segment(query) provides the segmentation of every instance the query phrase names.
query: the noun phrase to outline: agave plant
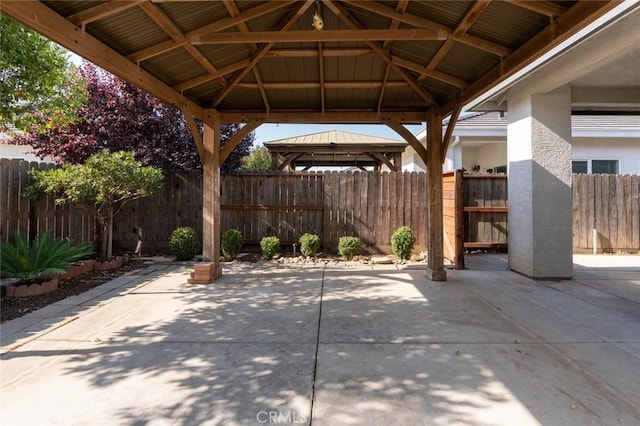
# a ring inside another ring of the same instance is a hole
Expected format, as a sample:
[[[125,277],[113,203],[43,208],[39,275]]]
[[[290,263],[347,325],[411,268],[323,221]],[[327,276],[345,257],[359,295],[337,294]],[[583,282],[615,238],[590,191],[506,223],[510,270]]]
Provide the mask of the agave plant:
[[[15,244],[5,243],[0,244],[0,272],[2,276],[19,278],[26,281],[64,272],[71,262],[90,256],[94,253],[93,244],[89,242],[73,245],[69,239],[53,240],[50,231],[37,235],[30,245],[26,235],[16,235]]]

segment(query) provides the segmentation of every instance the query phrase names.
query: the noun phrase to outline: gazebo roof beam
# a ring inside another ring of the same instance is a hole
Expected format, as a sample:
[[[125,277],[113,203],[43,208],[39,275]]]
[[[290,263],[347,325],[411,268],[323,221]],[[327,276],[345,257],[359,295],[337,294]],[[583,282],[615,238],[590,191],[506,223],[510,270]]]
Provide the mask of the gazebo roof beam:
[[[324,48],[321,54],[325,57],[348,57],[368,55],[375,55],[375,52],[369,48],[338,48],[328,49]],[[313,49],[272,49],[264,56],[267,57],[273,58],[302,57],[314,57],[318,56],[318,51]]]
[[[556,17],[562,15],[566,11],[565,7],[549,1],[515,0],[505,0],[508,2],[515,5],[529,10],[538,13],[551,17]]]
[[[92,7],[68,16],[65,18],[77,26],[83,26],[92,22],[111,16],[120,12],[136,6],[146,1],[147,0],[137,0],[133,1],[106,2]]]
[[[395,72],[404,80],[408,83],[410,87],[426,101],[430,105],[436,105],[437,103],[431,94],[419,83],[410,75],[406,73],[403,69],[392,63],[391,55],[379,44],[373,41],[368,41],[367,43],[378,55],[383,61],[390,65]],[[362,24],[346,10],[343,6],[332,0],[326,0],[326,3],[331,10],[344,22],[353,30],[362,30]],[[390,30],[381,30],[385,32]]]
[[[384,83],[379,81],[332,81],[330,82],[326,81],[322,84],[319,82],[295,82],[283,83],[275,82],[263,83],[262,86],[268,90],[292,90],[319,89],[323,87],[326,89],[378,89],[382,87]],[[408,87],[407,83],[403,81],[393,81],[385,83],[387,87],[392,87],[396,88],[401,87]],[[239,83],[236,87],[247,89],[259,89],[260,85],[256,83]]]
[[[446,26],[414,15],[407,13],[401,13],[397,12],[393,9],[376,2],[365,1],[343,0],[347,3],[357,7],[383,16],[388,18],[397,20],[417,28],[430,29],[445,33],[449,37],[453,38],[454,40],[477,48],[499,56],[505,56],[511,53],[511,49],[497,43],[468,34],[464,34],[457,36],[453,33],[452,29]]]
[[[479,1],[472,4],[456,27],[453,33],[455,37],[462,37],[490,4],[490,1]],[[434,71],[455,44],[455,38],[449,38],[442,44],[436,53],[431,59],[425,68],[425,71]],[[419,80],[425,77],[424,73]]]
[[[163,11],[160,7],[153,3],[147,2],[140,5],[140,6],[147,14],[151,18],[177,43],[183,43],[186,39],[183,33]],[[210,74],[218,74],[218,71],[214,65],[194,46],[190,44],[185,44],[184,47],[199,64]],[[224,85],[229,84],[223,75],[218,75],[217,79]]]
[[[323,112],[315,110],[311,111],[298,110],[292,111],[272,110],[269,114],[262,111],[220,111],[220,121],[226,123],[245,123],[252,120],[259,120],[263,123],[306,123],[329,124],[376,124],[385,123],[391,121],[399,123],[412,124],[422,124],[425,120],[425,111],[408,111],[386,112],[369,111],[365,110],[359,111],[349,110],[351,111],[330,110]]]
[[[271,109],[269,99],[267,94],[263,86],[262,87],[263,81],[262,76],[258,67],[254,67],[253,72],[255,78],[259,86],[260,93],[267,112]],[[240,15],[240,11],[237,6],[235,0],[223,0],[225,7],[229,13],[231,17],[236,17]],[[242,22],[235,26],[242,32],[246,33],[250,32],[246,22]],[[250,48],[252,53],[256,52],[258,48],[257,44],[254,43],[250,43]]]
[[[236,26],[241,23],[251,20],[269,13],[295,2],[295,0],[281,0],[272,2],[264,2],[253,8],[247,10],[235,17],[226,18],[185,33],[185,40],[179,43],[172,40],[161,42],[131,54],[126,57],[133,62],[140,62],[176,48],[183,46],[188,43],[190,38],[195,36],[223,30]]]
[[[262,46],[258,51],[253,54],[250,63],[246,68],[236,75],[232,82],[220,93],[216,97],[213,102],[213,108],[217,107],[245,76],[249,72],[253,69],[262,58],[276,43],[274,42]],[[313,0],[308,0],[304,2],[299,2],[293,12],[288,15],[279,26],[280,30],[275,33],[286,33],[287,30],[293,26],[309,7],[313,4]]]
[[[391,40],[443,40],[447,39],[447,33],[439,30],[425,29],[398,29],[394,30],[378,29],[352,29],[346,30],[300,31],[256,31],[248,33],[228,32],[213,33],[204,35],[195,35],[191,37],[191,42],[196,45],[205,44],[234,44],[257,43],[289,43],[312,42],[359,42]]]

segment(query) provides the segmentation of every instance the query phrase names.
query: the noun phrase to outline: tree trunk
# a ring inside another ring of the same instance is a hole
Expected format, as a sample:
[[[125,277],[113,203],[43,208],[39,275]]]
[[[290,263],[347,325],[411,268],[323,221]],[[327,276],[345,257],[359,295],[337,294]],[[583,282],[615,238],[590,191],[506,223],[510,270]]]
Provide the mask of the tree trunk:
[[[108,225],[106,239],[107,237],[107,259],[108,261],[112,260],[113,238],[113,223],[114,211],[113,204],[110,204],[109,206],[107,222]]]
[[[102,260],[106,260],[107,258],[107,241],[108,227],[108,223],[103,219],[99,221],[101,229],[101,254],[100,256]]]

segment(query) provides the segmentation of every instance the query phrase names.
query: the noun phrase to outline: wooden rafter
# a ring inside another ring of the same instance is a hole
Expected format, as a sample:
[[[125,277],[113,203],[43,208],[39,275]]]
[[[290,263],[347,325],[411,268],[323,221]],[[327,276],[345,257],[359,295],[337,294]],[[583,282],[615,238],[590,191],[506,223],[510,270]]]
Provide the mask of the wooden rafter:
[[[373,123],[377,124],[391,122],[410,124],[421,124],[424,120],[424,111],[385,112],[367,111],[357,111],[353,110],[345,111],[325,111],[324,113],[316,111],[298,111],[272,111],[268,114],[264,112],[246,112],[220,111],[221,121],[227,123],[243,123],[255,120],[259,120],[264,123],[306,123],[329,124],[360,124]]]
[[[463,34],[459,36],[454,35],[452,29],[446,26],[414,15],[407,13],[400,13],[393,9],[377,2],[369,1],[365,1],[343,0],[347,3],[367,11],[379,14],[388,18],[397,20],[417,28],[430,29],[443,33],[457,41],[480,49],[499,56],[505,56],[511,53],[511,49],[485,39],[468,34]]]
[[[249,72],[253,69],[262,58],[276,43],[274,42],[262,46],[257,52],[253,54],[249,65],[245,69],[238,73],[230,84],[219,94],[218,94],[213,102],[213,108],[217,107],[245,76]],[[280,25],[278,33],[281,32],[285,32],[295,24],[302,14],[313,4],[313,0],[308,0],[304,2],[299,2],[292,13],[288,15]]]
[[[263,81],[261,73],[258,67],[254,67],[253,72],[256,80],[259,86],[259,90],[265,106],[265,110],[268,111],[271,109],[269,99],[265,89],[263,86]],[[236,17],[240,15],[240,11],[237,6],[235,0],[224,0],[224,4],[231,17]],[[250,32],[246,22],[241,22],[236,26],[242,33],[246,33]],[[249,44],[252,54],[258,50],[258,46],[254,43]]]
[[[388,81],[391,69],[390,64],[386,64],[385,72],[382,83],[380,86],[380,90],[377,107],[377,111],[381,111],[385,91],[388,86],[389,88],[389,81]]]
[[[89,34],[84,33],[76,26],[40,2],[9,1],[3,0],[0,4],[0,11],[29,26],[64,47],[74,52],[123,79],[152,94],[162,100],[180,108],[187,108],[195,115],[201,117],[204,113],[200,106],[186,99],[179,93],[151,74],[141,69],[113,50]]]
[[[409,3],[409,0],[399,0],[396,5],[396,9],[395,7],[396,12],[401,13],[405,13],[407,7]],[[396,29],[400,27],[401,21],[394,19],[393,18],[390,24],[389,29]],[[389,40],[385,40],[383,44],[383,48],[388,48],[391,41]]]
[[[78,26],[83,26],[92,22],[105,18],[141,4],[147,0],[136,0],[134,1],[106,2],[71,15],[67,16],[67,20]]]
[[[220,31],[236,26],[241,23],[246,22],[274,11],[293,3],[296,0],[281,0],[272,2],[264,2],[257,6],[247,10],[235,17],[226,18],[188,32],[184,34],[185,40],[177,44],[174,40],[164,41],[131,54],[126,57],[133,62],[140,62],[187,44],[189,39],[194,36]]]
[[[455,38],[459,38],[465,34],[486,9],[490,5],[490,1],[477,1],[472,4],[456,27],[453,32],[454,38],[447,39],[440,47],[434,56],[430,60],[425,69],[425,74],[420,78],[424,78],[424,76],[427,72],[435,70],[437,67],[455,44]]]
[[[436,105],[437,103],[433,96],[411,76],[392,62],[391,56],[378,42],[368,41],[367,45],[374,50],[383,61],[390,65],[395,72],[404,80],[408,83],[410,87],[426,101],[430,105]],[[328,7],[344,22],[353,30],[361,30],[363,25],[354,17],[341,5],[331,0],[326,0]]]
[[[408,69],[417,73],[424,78],[429,77],[440,81],[455,87],[462,88],[468,87],[469,83],[464,80],[436,70],[426,70],[424,66],[397,56],[392,56],[393,62],[399,66]]]
[[[186,40],[184,35],[182,32],[164,12],[158,5],[148,2],[140,4],[140,6],[155,23],[177,43],[182,43]],[[215,66],[194,46],[188,43],[183,46],[191,56],[209,73],[218,75],[217,79],[224,85],[228,84],[223,75],[219,75]]]
[[[370,89],[379,89],[386,83],[377,81],[324,81],[324,83],[318,82],[311,82],[263,83],[263,87],[268,90],[312,90],[324,88],[325,89],[359,89],[363,90]],[[385,86],[388,88],[393,88],[408,87],[407,83],[403,81],[388,81]],[[260,90],[260,85],[256,83],[239,83],[236,87],[245,89]]]
[[[351,29],[351,30],[295,31],[256,31],[248,33],[240,33],[222,32],[203,35],[195,35],[191,37],[191,42],[196,45],[205,44],[235,44],[258,43],[288,43],[311,42],[330,42],[334,41],[345,42],[359,42],[393,40],[446,40],[447,34],[443,31],[427,29],[398,29],[394,30],[364,29]]]
[[[314,49],[271,49],[264,57],[277,58],[287,58],[310,57],[318,57],[318,51]],[[325,57],[349,57],[369,55],[375,55],[374,51],[368,48],[358,48],[328,49],[324,48],[321,54]]]
[[[210,74],[208,73],[194,78],[174,86],[173,87],[176,91],[181,92],[208,82],[214,80],[218,79],[218,77],[226,75],[243,68],[247,67],[250,63],[250,59],[245,59],[229,65],[220,68],[216,73]]]
[[[377,108],[380,112],[382,105],[386,86],[390,74],[391,68],[390,64],[386,63],[385,72],[383,80],[383,84],[379,95]],[[404,13],[408,5],[408,0],[402,0],[397,3],[396,8],[397,13]],[[393,19],[388,29],[398,29],[401,23],[400,21]],[[391,40],[385,40],[382,46],[387,52],[389,51]]]
[[[324,61],[323,48],[323,44],[321,41],[318,45],[318,57],[319,73],[320,85],[321,109],[323,113],[326,107],[325,96],[325,88],[326,90],[324,75]]]
[[[505,0],[510,3],[528,10],[545,15],[551,17],[556,17],[562,15],[566,10],[566,8],[558,4],[547,1],[538,1],[528,0],[524,1],[520,0]]]

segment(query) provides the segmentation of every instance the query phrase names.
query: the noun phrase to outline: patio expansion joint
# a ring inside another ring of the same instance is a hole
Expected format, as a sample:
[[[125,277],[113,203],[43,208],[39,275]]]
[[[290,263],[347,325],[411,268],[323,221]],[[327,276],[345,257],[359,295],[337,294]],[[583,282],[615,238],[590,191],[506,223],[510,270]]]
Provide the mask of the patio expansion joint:
[[[319,303],[318,312],[318,322],[317,329],[315,350],[314,359],[314,363],[312,379],[312,387],[311,391],[309,421],[309,426],[312,426],[313,420],[313,413],[314,407],[317,382],[318,358],[320,343],[321,325],[322,317],[322,313],[324,290],[325,273],[326,263],[322,268],[322,273],[321,282]]]

